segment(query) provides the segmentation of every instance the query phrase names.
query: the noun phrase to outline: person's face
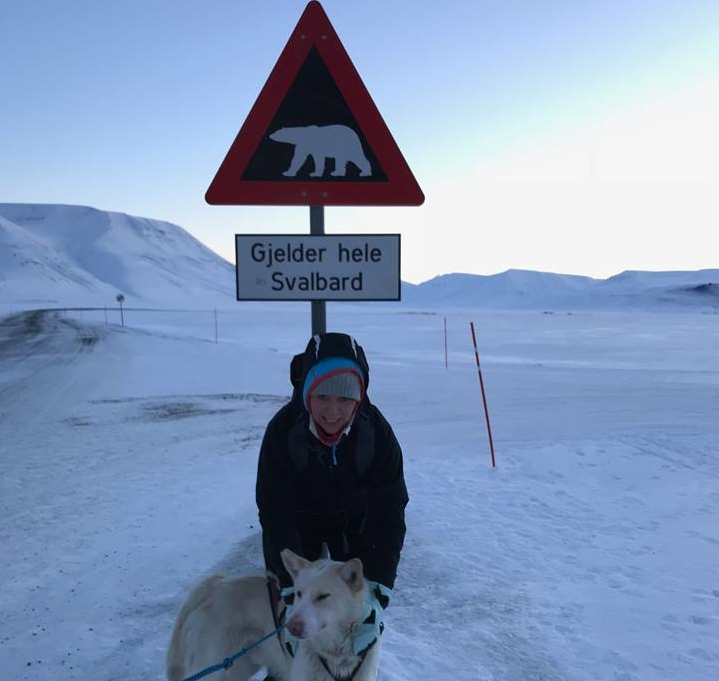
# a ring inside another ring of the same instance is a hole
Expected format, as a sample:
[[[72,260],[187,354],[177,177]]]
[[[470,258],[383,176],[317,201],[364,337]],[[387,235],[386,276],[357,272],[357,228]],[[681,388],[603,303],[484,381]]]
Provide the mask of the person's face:
[[[349,398],[332,395],[312,395],[310,398],[310,411],[313,418],[318,425],[328,433],[334,435],[345,427],[354,412],[357,402]]]

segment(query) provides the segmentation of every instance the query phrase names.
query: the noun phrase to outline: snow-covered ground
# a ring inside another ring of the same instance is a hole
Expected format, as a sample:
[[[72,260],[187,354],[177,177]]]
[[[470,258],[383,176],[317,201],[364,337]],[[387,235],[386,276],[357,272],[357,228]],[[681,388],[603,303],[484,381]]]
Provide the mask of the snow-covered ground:
[[[448,365],[445,369],[443,314],[385,307],[328,305],[328,329],[353,332],[365,348],[371,367],[370,395],[393,424],[404,451],[409,492],[408,532],[385,635],[380,681],[710,681],[719,678],[719,320],[716,314],[456,312],[447,315]],[[212,313],[127,313],[123,329],[114,313],[36,313],[3,320],[0,331],[0,668],[11,681],[162,679],[164,654],[175,616],[192,583],[212,571],[249,572],[262,570],[254,494],[255,461],[265,423],[289,395],[288,364],[309,337],[309,304],[243,305],[219,315],[217,344]],[[492,469],[468,322],[475,321],[498,465]]]

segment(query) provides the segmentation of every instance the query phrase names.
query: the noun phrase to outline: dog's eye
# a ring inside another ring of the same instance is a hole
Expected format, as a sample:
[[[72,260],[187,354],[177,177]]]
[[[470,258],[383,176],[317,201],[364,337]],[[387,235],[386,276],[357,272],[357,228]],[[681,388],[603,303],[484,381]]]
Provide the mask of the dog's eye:
[[[316,602],[318,602],[322,601],[326,599],[331,595],[326,593],[325,593],[323,594],[319,594],[315,599]]]
[[[297,591],[296,594],[298,599],[301,599],[302,597],[302,591]]]

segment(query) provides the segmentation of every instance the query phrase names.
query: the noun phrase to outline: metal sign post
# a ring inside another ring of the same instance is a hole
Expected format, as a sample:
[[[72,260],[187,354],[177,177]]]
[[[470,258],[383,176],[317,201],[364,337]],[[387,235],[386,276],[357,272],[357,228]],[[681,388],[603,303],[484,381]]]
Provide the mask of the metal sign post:
[[[312,335],[314,335],[326,332],[326,300],[311,300],[311,321]],[[324,235],[324,206],[310,206],[310,235]]]

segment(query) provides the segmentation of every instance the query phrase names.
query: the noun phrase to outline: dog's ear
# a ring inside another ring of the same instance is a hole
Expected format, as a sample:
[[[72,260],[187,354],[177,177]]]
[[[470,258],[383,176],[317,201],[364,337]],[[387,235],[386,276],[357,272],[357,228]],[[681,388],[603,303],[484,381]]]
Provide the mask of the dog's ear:
[[[342,564],[337,568],[340,576],[349,587],[351,592],[356,593],[360,591],[364,585],[363,566],[361,560],[358,558],[354,558]]]
[[[282,560],[285,567],[293,580],[295,580],[297,575],[301,570],[306,568],[311,563],[289,549],[283,549],[280,554]]]

